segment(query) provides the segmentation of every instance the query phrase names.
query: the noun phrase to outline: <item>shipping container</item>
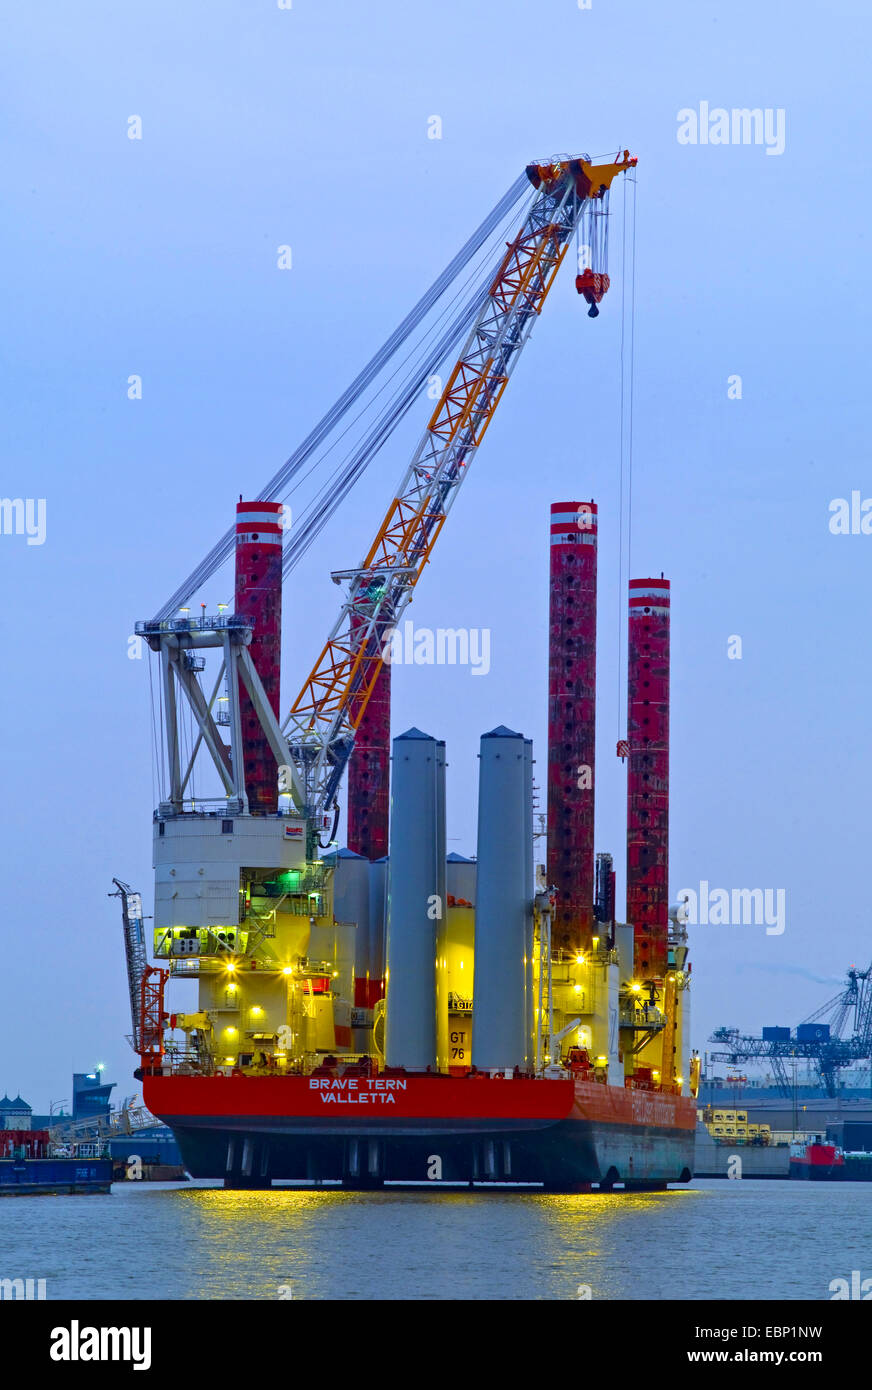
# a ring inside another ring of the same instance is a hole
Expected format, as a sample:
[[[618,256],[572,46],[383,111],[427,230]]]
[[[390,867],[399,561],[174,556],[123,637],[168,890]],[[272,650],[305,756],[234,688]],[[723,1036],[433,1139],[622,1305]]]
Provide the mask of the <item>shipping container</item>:
[[[803,1023],[797,1026],[796,1035],[797,1041],[807,1042],[828,1041],[830,1037],[830,1025],[822,1023]]]

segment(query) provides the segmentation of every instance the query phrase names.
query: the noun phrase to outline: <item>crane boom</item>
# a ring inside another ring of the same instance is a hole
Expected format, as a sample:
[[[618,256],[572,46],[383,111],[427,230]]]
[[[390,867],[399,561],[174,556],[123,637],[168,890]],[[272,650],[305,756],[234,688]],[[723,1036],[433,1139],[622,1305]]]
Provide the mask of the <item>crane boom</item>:
[[[613,162],[594,166],[584,157],[528,166],[527,175],[536,190],[515,239],[510,242],[467,339],[394,498],[363,561],[356,567],[334,573],[333,580],[346,586],[346,597],[335,623],[283,726],[296,772],[295,795],[308,815],[322,814],[332,805],[354,738],[385,657],[392,631],[409,601],[559,269],[575,229],[595,201],[605,199],[614,177],[637,163],[626,151]]]

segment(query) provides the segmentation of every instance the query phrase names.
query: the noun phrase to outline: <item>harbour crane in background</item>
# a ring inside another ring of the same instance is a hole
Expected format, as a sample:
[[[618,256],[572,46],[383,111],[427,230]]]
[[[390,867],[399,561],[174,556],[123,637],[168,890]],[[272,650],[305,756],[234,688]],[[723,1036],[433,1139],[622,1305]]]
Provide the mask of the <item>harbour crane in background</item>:
[[[709,1041],[720,1045],[720,1049],[710,1054],[711,1060],[727,1062],[732,1065],[751,1060],[764,1060],[770,1062],[781,1095],[790,1096],[791,1086],[786,1064],[789,1059],[813,1060],[825,1095],[833,1098],[839,1093],[839,1071],[855,1063],[872,1058],[872,964],[862,971],[852,964],[848,970],[846,987],[800,1023],[792,1034],[790,1027],[765,1027],[760,1037],[739,1034],[738,1029],[723,1027],[713,1033]]]

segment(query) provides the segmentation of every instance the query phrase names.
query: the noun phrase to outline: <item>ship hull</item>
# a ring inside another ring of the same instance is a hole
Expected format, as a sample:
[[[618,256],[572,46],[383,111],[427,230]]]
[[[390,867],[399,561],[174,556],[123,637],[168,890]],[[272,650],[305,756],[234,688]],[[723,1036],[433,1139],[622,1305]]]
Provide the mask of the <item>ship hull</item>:
[[[791,1154],[789,1168],[789,1176],[793,1179],[817,1181],[828,1181],[840,1179],[844,1168],[844,1157],[835,1145],[815,1143],[808,1143],[800,1154]]]
[[[660,1186],[692,1177],[695,1130],[695,1104],[684,1098],[569,1080],[420,1077],[393,1078],[217,1077],[144,1076],[144,1102],[175,1134],[186,1167],[194,1178],[223,1178],[228,1186],[267,1186],[274,1180],[337,1180],[350,1187],[380,1186],[385,1181],[535,1182],[551,1188]]]
[[[844,1163],[812,1163],[791,1158],[789,1164],[789,1178],[807,1181],[826,1181],[841,1180],[844,1174]]]
[[[19,1160],[0,1160],[0,1197],[18,1195],[106,1194],[110,1191],[113,1177],[111,1160],[106,1159],[47,1158],[28,1158]]]

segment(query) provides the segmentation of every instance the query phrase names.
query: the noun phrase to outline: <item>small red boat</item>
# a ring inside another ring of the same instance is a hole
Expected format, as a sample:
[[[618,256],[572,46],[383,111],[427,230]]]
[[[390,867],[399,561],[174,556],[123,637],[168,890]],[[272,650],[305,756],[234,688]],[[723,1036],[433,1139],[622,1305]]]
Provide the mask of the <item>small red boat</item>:
[[[824,1143],[817,1136],[813,1141],[791,1144],[789,1160],[789,1177],[811,1180],[836,1180],[842,1177],[845,1163],[844,1154],[836,1145]]]

